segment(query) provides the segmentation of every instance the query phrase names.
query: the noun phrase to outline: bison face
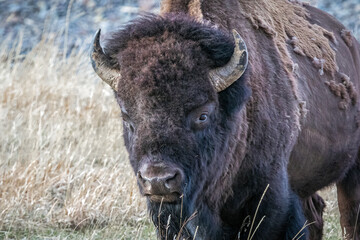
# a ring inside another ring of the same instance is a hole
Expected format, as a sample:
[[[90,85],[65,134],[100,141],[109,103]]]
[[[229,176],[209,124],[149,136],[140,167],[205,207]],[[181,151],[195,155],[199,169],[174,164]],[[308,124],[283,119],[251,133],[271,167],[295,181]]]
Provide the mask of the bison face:
[[[139,128],[144,130],[137,132],[135,138],[130,135],[127,135],[131,138],[127,140],[131,161],[136,172],[141,192],[153,201],[162,201],[169,202],[178,201],[180,196],[185,192],[186,186],[189,186],[190,181],[198,182],[195,178],[195,174],[200,172],[204,163],[200,156],[204,157],[204,153],[200,150],[204,148],[210,149],[215,147],[211,140],[212,136],[215,131],[216,116],[216,104],[213,100],[188,111],[182,119],[177,119],[175,114],[172,119],[164,110],[163,115],[153,116],[156,123],[150,123],[146,126],[140,124]],[[179,111],[186,112],[185,109],[178,109]],[[127,128],[127,134],[129,134],[129,128]],[[142,146],[148,146],[147,150]],[[130,141],[132,139],[136,139],[136,141]],[[164,119],[164,121],[155,119]]]
[[[247,96],[244,82],[236,81],[243,74],[247,63],[247,54],[246,47],[239,35],[234,31],[234,37],[217,29],[180,17],[171,15],[167,17],[148,17],[138,20],[119,32],[114,34],[103,52],[99,43],[99,32],[95,39],[92,55],[93,67],[102,79],[114,88],[122,112],[125,144],[129,153],[130,161],[136,175],[141,193],[149,198],[150,202],[157,203],[161,201],[172,203],[179,202],[182,195],[186,201],[196,203],[213,183],[218,181],[227,147],[234,123],[232,114],[240,109]]]
[[[122,111],[124,122],[124,134],[126,146],[128,150],[132,166],[136,174],[141,193],[149,197],[150,201],[179,202],[181,194],[190,195],[191,187],[199,187],[199,184],[205,180],[206,170],[210,164],[217,146],[218,139],[216,136],[221,129],[219,126],[219,112],[217,100],[211,92],[195,91],[192,100],[188,93],[196,89],[191,89],[183,92],[187,95],[179,95],[178,98],[166,101],[161,104],[157,103],[156,106],[149,106],[142,99],[141,104],[144,108],[139,111],[139,105],[136,106],[137,111]],[[186,97],[189,97],[189,102],[184,101]],[[151,100],[147,95],[146,99]]]
[[[174,36],[169,35],[155,39],[145,39],[129,42],[129,47],[121,52],[121,77],[117,94],[118,101],[121,108],[124,122],[124,136],[131,163],[137,177],[141,193],[153,201],[162,201],[170,202],[179,201],[181,195],[191,191],[191,187],[198,187],[204,179],[203,175],[211,161],[216,150],[217,137],[220,123],[220,114],[217,94],[208,79],[208,61],[195,41],[178,41]]]

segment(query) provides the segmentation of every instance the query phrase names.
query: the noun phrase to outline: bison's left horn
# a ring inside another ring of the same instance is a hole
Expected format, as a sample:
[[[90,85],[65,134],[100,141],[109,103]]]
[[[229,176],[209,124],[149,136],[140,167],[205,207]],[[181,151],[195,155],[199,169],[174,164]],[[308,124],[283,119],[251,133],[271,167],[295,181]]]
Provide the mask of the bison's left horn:
[[[234,52],[231,58],[228,63],[224,66],[214,69],[210,71],[209,76],[211,82],[217,92],[220,92],[224,90],[232,84],[238,79],[242,76],[246,69],[248,62],[248,54],[246,45],[244,41],[241,37],[236,30],[232,30],[235,42],[235,47]]]
[[[99,29],[96,34],[93,41],[93,46],[90,54],[92,65],[94,70],[100,78],[108,84],[116,91],[117,91],[117,83],[119,78],[121,77],[119,69],[115,69],[111,63],[111,58],[104,53],[100,44],[100,36],[101,30]]]

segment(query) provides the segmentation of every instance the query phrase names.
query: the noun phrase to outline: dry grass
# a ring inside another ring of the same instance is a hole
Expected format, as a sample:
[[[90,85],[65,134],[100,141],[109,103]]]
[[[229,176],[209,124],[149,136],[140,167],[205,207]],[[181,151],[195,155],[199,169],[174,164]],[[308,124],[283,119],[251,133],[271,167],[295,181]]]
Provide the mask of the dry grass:
[[[147,216],[144,199],[139,196],[134,175],[128,163],[127,155],[122,142],[120,112],[109,87],[101,82],[94,74],[89,62],[87,49],[74,50],[68,58],[61,57],[62,50],[55,42],[56,36],[42,41],[27,55],[21,55],[21,37],[14,44],[15,48],[7,49],[4,42],[0,49],[0,206],[0,239],[155,239],[154,229]],[[326,239],[339,239],[340,233],[336,202],[332,196],[328,200],[326,232]]]
[[[338,208],[338,204],[336,196],[337,196],[336,192],[336,188],[337,187],[333,186],[331,187],[319,192],[321,196],[322,196],[326,203],[326,206],[324,214],[325,223],[324,226],[324,239],[329,240],[337,240],[342,239],[342,231],[340,225],[340,216]]]
[[[106,234],[108,228],[111,233],[118,232],[116,239],[137,237],[147,239],[154,236],[148,222],[144,200],[139,196],[134,175],[127,161],[127,156],[122,143],[120,113],[110,89],[98,80],[90,66],[87,49],[76,50],[64,61],[60,55],[61,51],[53,39],[44,39],[30,52],[25,56],[20,55],[21,38],[10,51],[2,45],[0,55],[0,217],[0,238],[20,238],[17,233],[34,236],[40,232],[42,236],[52,228],[55,236],[65,229],[81,230],[89,238],[95,238],[89,229],[98,229],[101,235]],[[72,232],[73,238],[77,232]]]

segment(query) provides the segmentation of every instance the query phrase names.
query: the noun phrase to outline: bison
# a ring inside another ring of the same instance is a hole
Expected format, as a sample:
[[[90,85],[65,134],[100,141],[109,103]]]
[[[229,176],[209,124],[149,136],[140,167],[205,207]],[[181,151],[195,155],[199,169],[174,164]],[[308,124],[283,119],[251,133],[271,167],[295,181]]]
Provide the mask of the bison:
[[[333,17],[309,5],[296,1],[274,0],[164,0],[159,15],[145,15],[133,21],[107,39],[103,49],[100,44],[100,29],[95,37],[91,54],[93,68],[100,78],[112,87],[122,112],[124,141],[142,195],[146,197],[149,211],[160,239],[321,239],[323,225],[322,214],[325,204],[316,191],[334,183],[337,185],[341,223],[346,239],[360,239],[360,223],[358,213],[360,201],[360,167],[359,148],[360,127],[359,104],[360,74],[360,46],[348,30]]]

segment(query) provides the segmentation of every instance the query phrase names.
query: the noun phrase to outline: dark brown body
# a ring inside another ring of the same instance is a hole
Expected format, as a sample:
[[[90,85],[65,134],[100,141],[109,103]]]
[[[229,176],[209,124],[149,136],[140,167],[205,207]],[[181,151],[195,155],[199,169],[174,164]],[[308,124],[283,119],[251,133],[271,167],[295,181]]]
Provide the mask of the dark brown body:
[[[323,76],[319,75],[317,69],[311,66],[311,62],[309,59],[298,57],[295,53],[293,57],[300,62],[306,62],[299,65],[299,76],[298,78],[299,88],[304,97],[308,111],[302,124],[297,143],[294,147],[290,158],[289,171],[292,185],[298,192],[301,196],[308,196],[317,190],[337,181],[344,177],[349,168],[355,165],[359,149],[359,104],[351,105],[346,109],[340,109],[339,104],[342,99],[334,94],[325,83],[334,79],[338,82],[343,82],[339,73],[344,73],[349,76],[356,89],[360,89],[360,62],[359,45],[355,40],[352,47],[347,46],[340,35],[341,31],[345,28],[333,18],[315,8],[309,7],[312,17],[312,21],[333,32],[337,40],[337,45],[332,45],[337,49],[336,54],[339,71],[335,74],[335,78],[326,72]]]
[[[166,239],[165,232],[170,234],[169,239],[178,234],[182,237],[192,239],[196,233],[199,239],[247,239],[260,224],[252,239],[292,239],[299,232],[304,234],[299,239],[322,239],[322,212],[325,204],[316,191],[337,182],[342,227],[346,229],[347,239],[360,239],[360,223],[355,230],[357,208],[360,203],[360,161],[359,157],[360,135],[359,97],[360,81],[360,45],[336,20],[329,15],[313,7],[283,0],[266,1],[211,0],[168,0],[163,2],[163,21],[155,18],[131,25],[112,39],[106,48],[114,66],[122,77],[117,80],[116,96],[122,109],[126,109],[135,126],[125,128],[125,140],[131,163],[137,176],[141,192],[148,197],[148,206],[160,238]],[[183,33],[172,30],[164,31],[154,30],[164,22],[173,21],[191,25],[191,21],[183,20],[184,16],[204,23],[228,32],[235,28],[247,44],[249,64],[243,76],[224,91],[215,93],[206,77],[215,64],[207,60],[209,53]],[[187,118],[188,105],[199,106],[201,101],[196,97],[208,99],[207,105],[200,107],[214,113],[213,125],[207,127],[208,135],[197,135],[181,121]],[[165,196],[166,202],[160,204],[161,194],[167,191],[162,182],[173,181],[172,187],[178,191],[182,182],[184,197],[184,210],[175,199],[178,195]],[[183,212],[188,219],[195,210],[199,215],[181,228]],[[310,235],[300,229],[306,219],[313,223],[309,228]],[[140,24],[149,24],[149,31],[158,35],[144,36],[146,31]],[[265,189],[269,185],[255,217],[255,212]],[[175,221],[167,226],[168,215]],[[249,215],[255,226],[246,223]],[[247,97],[247,89],[251,89],[251,96]],[[264,215],[266,220],[259,224]]]
[[[305,206],[311,206],[322,210],[323,204],[315,194],[318,190],[337,182],[339,203],[342,227],[346,229],[349,240],[353,237],[357,209],[360,203],[360,160],[358,155],[360,143],[359,112],[359,97],[357,96],[354,104],[350,104],[344,109],[340,106],[343,98],[335,94],[326,83],[333,80],[337,83],[343,83],[343,74],[347,74],[356,90],[360,89],[360,46],[356,40],[352,38],[352,45],[348,44],[342,35],[345,27],[329,14],[310,6],[303,6],[310,12],[309,22],[316,24],[333,33],[336,40],[329,38],[329,42],[336,53],[336,61],[339,68],[334,74],[325,71],[324,75],[319,75],[319,69],[315,66],[311,58],[297,54],[288,46],[292,61],[299,67],[291,73],[296,80],[299,100],[294,100],[291,91],[292,87],[288,76],[281,76],[281,69],[285,69],[279,60],[281,57],[275,49],[274,43],[266,32],[261,29],[256,30],[242,14],[231,9],[240,9],[238,1],[227,1],[216,4],[212,2],[208,8],[204,2],[203,8],[209,20],[223,26],[228,29],[236,28],[248,44],[251,70],[247,77],[253,91],[252,98],[247,105],[247,118],[253,121],[266,123],[273,128],[271,133],[256,125],[250,130],[254,139],[262,141],[261,145],[274,149],[274,140],[286,142],[285,153],[290,154],[289,160],[288,171],[291,187],[303,200]],[[287,122],[285,115],[290,116],[297,115],[290,110],[297,110],[299,101],[301,105],[300,122],[298,128],[293,125],[294,118]],[[360,239],[360,229],[358,224],[355,239]],[[224,20],[218,17],[220,10],[227,16]],[[314,229],[312,235],[321,234]],[[316,220],[317,215],[309,218],[309,220]],[[257,154],[262,150],[255,147]],[[289,93],[283,92],[285,87]],[[270,151],[264,150],[266,155]],[[281,140],[277,139],[279,135]]]
[[[318,190],[337,182],[339,207],[341,215],[341,224],[347,234],[346,239],[360,239],[360,226],[355,232],[354,227],[356,223],[356,213],[359,209],[360,197],[360,169],[359,148],[360,144],[359,121],[359,99],[356,95],[356,104],[352,104],[345,109],[340,106],[342,99],[331,91],[323,82],[334,80],[338,83],[344,82],[342,73],[348,75],[357,90],[360,89],[360,47],[357,41],[353,38],[351,47],[345,42],[341,34],[345,27],[331,16],[313,7],[308,7],[311,14],[310,21],[317,24],[334,33],[336,40],[332,45],[336,50],[336,58],[339,69],[334,77],[327,73],[320,77],[315,68],[306,66],[311,66],[311,60],[292,55],[295,59],[306,64],[299,64],[300,74],[298,78],[299,88],[304,95],[308,112],[302,125],[297,142],[292,151],[288,168],[292,187],[301,197],[306,198],[313,194]]]

